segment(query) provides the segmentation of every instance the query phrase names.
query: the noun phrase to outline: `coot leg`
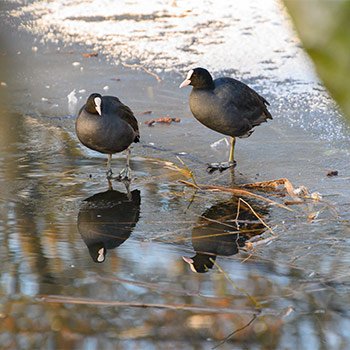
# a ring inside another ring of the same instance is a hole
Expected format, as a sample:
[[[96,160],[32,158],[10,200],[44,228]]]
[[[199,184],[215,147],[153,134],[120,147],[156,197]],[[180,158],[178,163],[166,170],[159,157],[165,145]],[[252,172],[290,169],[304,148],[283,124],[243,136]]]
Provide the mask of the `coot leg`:
[[[112,179],[113,172],[112,171],[111,166],[112,154],[108,154],[107,167],[107,173],[106,171],[107,178],[108,180]]]
[[[234,151],[236,139],[233,136],[231,139],[231,144],[229,158],[229,162],[213,163],[208,164],[207,171],[208,173],[212,173],[218,170],[221,172],[225,170],[230,168],[234,168],[236,166],[236,162],[234,159]]]
[[[121,181],[129,181],[131,180],[131,176],[130,159],[130,148],[127,148],[126,153],[127,153],[126,158],[126,166],[120,173],[118,177],[118,180]]]
[[[229,157],[229,162],[234,162],[234,151],[235,147],[236,139],[235,137],[231,137],[231,145]]]
[[[107,178],[108,182],[108,188],[109,190],[113,190],[113,186],[110,178]]]

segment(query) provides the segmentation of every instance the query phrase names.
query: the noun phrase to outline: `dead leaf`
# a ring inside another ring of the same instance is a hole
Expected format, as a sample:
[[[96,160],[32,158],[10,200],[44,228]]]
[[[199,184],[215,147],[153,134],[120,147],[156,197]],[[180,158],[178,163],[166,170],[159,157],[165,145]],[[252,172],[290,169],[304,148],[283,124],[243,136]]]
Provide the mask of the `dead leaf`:
[[[171,124],[173,122],[179,122],[182,120],[179,118],[166,117],[162,117],[160,118],[153,119],[146,121],[145,120],[145,124],[149,126],[153,126],[156,123],[160,123]]]
[[[89,53],[83,53],[82,56],[86,58],[97,57],[98,55],[98,53],[96,52],[93,52]]]
[[[315,212],[313,212],[309,214],[308,215],[307,217],[308,221],[312,221],[316,219],[318,217],[319,213],[319,211]]]

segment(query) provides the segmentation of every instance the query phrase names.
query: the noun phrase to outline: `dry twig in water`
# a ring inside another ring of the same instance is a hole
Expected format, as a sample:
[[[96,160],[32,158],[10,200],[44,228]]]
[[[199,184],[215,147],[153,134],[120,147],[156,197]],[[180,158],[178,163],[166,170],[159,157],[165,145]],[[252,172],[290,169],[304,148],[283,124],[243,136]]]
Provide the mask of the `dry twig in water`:
[[[241,327],[237,329],[224,338],[220,343],[213,347],[212,346],[212,350],[216,349],[218,348],[229,340],[232,336],[241,331],[247,328],[248,327],[256,320],[257,316],[255,313],[252,318],[248,323]]]
[[[129,68],[139,68],[143,70],[148,74],[156,78],[156,79],[159,83],[162,79],[155,73],[151,71],[144,66],[140,64],[132,64],[122,63],[123,66]]]
[[[52,303],[78,304],[87,305],[91,305],[109,307],[125,307],[146,308],[165,309],[169,310],[186,311],[196,312],[228,314],[256,314],[256,310],[245,309],[239,308],[222,308],[207,306],[188,304],[168,304],[152,303],[130,302],[113,301],[109,301],[87,298],[78,298],[66,296],[56,295],[42,295],[37,298],[38,301]]]
[[[186,186],[193,187],[199,190],[208,191],[216,191],[230,193],[238,197],[249,197],[257,199],[282,208],[287,210],[289,211],[293,211],[292,209],[284,205],[264,197],[253,193],[249,191],[239,188],[232,188],[221,186],[209,185],[205,185],[194,183],[189,182],[184,180],[179,180],[179,182],[185,184]]]

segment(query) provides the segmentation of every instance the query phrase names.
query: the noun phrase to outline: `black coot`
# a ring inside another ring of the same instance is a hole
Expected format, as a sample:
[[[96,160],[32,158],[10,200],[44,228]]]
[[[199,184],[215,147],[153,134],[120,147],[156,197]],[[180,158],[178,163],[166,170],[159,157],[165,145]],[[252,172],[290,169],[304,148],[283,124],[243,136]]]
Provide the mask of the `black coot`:
[[[139,142],[139,132],[138,123],[132,111],[116,97],[112,96],[102,96],[96,93],[94,93],[89,96],[85,105],[80,110],[76,122],[76,133],[81,143],[91,149],[108,155],[107,170],[107,177],[109,180],[112,176],[111,164],[112,154],[127,150],[127,159],[126,168],[122,170],[119,176],[119,180],[126,180],[130,179],[130,165],[129,167],[130,153],[129,146],[134,142]]]
[[[209,72],[203,68],[196,68],[189,71],[185,80],[181,83],[180,88],[189,85],[194,86],[190,95],[190,108],[192,113],[196,119],[209,128],[218,132],[232,137],[229,162],[210,164],[208,168],[210,172],[218,169],[222,171],[230,167],[235,166],[234,153],[235,137],[239,137],[243,138],[251,135],[254,127],[273,118],[267,108],[268,102],[261,96],[245,84],[232,78],[224,77],[213,80]]]

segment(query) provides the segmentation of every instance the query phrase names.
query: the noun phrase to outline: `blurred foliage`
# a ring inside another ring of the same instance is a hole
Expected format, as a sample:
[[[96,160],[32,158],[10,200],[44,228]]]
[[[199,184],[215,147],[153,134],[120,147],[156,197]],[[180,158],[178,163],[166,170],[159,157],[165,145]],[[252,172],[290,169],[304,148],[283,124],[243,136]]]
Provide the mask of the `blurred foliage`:
[[[350,1],[346,0],[283,0],[293,20],[304,47],[314,62],[319,75],[335,100],[336,100],[350,121],[350,81],[349,77],[350,67]]]

